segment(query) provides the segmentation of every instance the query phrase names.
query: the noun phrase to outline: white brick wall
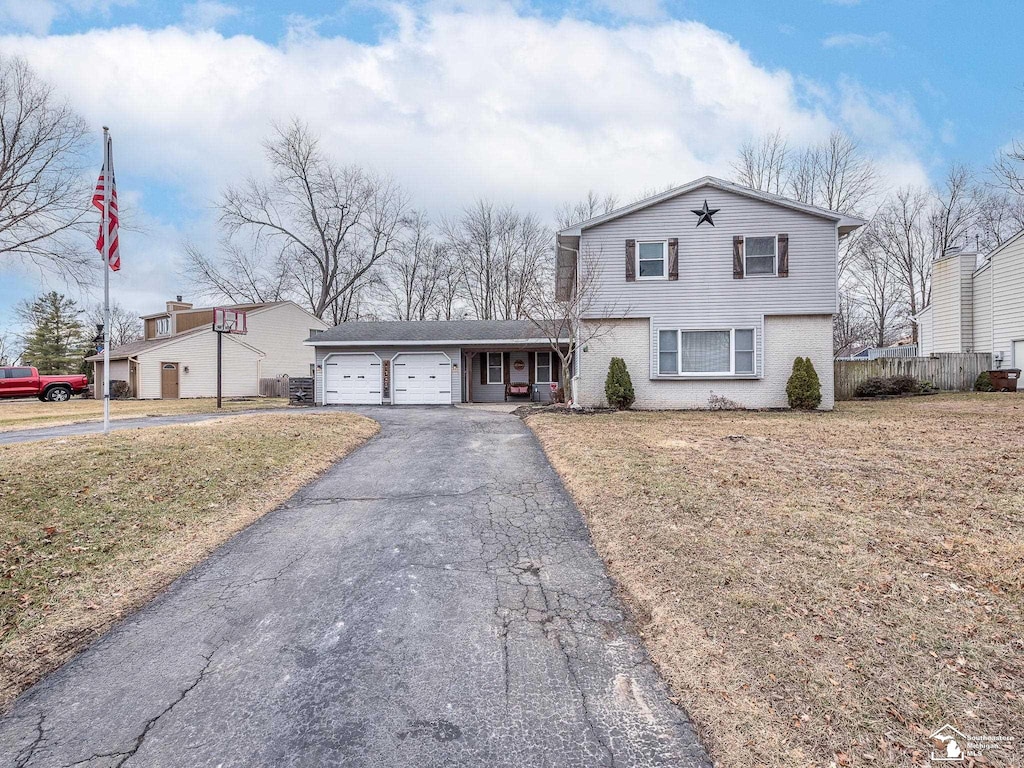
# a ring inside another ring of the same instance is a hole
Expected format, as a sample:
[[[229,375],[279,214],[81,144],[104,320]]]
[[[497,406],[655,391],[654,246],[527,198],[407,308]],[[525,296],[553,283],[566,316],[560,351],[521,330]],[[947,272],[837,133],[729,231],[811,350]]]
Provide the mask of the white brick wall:
[[[763,371],[763,378],[751,380],[651,380],[650,364],[651,355],[649,321],[645,319],[612,320],[610,332],[588,343],[586,352],[580,352],[579,402],[585,406],[605,406],[604,385],[611,357],[618,356],[625,360],[636,394],[635,409],[672,409],[707,408],[711,394],[725,397],[747,408],[772,408],[788,406],[785,388],[796,356],[810,357],[821,381],[822,393],[821,409],[830,410],[834,405],[834,385],[832,315],[790,315],[786,316],[766,316],[764,320],[764,359],[758,367]]]

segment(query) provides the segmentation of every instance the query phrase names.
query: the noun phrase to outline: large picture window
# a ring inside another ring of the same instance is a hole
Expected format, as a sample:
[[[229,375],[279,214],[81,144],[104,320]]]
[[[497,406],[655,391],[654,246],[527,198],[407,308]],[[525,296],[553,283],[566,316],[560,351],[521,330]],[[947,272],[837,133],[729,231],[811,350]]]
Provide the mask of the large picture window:
[[[686,330],[660,330],[658,336],[658,374],[663,375],[681,376],[690,375],[698,376],[721,375],[752,375],[756,372],[755,361],[755,331],[747,329]]]
[[[777,240],[775,236],[767,237],[748,237],[744,238],[745,272],[747,276],[770,275],[776,275]]]
[[[637,245],[637,273],[638,279],[650,279],[665,278],[667,274],[667,241],[647,242],[639,241]]]
[[[504,384],[503,355],[501,352],[489,352],[487,355],[487,380],[488,384]]]

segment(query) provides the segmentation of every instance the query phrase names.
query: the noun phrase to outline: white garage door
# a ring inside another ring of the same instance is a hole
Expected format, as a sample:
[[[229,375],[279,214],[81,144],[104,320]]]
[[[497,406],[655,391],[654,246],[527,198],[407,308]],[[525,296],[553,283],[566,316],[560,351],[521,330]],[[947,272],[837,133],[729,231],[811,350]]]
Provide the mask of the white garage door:
[[[324,393],[324,404],[382,404],[381,362],[377,355],[370,353],[359,354],[338,354],[327,357],[323,365]]]
[[[452,384],[451,369],[451,361],[445,353],[402,353],[393,358],[394,394],[393,403],[398,404],[452,404],[451,388]]]

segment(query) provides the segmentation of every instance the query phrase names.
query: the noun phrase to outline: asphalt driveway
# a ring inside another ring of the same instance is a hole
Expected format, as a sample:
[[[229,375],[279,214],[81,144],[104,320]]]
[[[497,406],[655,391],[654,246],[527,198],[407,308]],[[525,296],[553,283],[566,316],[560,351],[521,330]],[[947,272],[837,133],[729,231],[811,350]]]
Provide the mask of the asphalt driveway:
[[[624,616],[578,512],[528,429],[513,415],[449,408],[365,409],[384,426],[380,435],[272,513],[241,533],[157,599],[20,698],[0,724],[0,766],[416,766],[710,766],[684,714],[674,706]]]

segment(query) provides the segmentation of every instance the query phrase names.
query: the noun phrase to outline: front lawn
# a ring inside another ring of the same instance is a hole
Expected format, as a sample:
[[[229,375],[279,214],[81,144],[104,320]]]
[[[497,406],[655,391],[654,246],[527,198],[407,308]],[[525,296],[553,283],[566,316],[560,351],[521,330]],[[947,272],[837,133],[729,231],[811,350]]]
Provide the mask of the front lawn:
[[[62,662],[128,612],[141,605],[236,532],[279,504],[305,483],[379,431],[376,422],[353,413],[288,413],[242,416],[187,425],[150,428],[0,447],[0,662],[0,709],[25,687]]]
[[[528,420],[589,522],[595,544],[632,609],[650,651],[720,766],[926,765],[929,760],[929,734],[948,721],[968,735],[1014,737],[1013,750],[987,753],[991,765],[1021,765],[1024,734],[1024,395],[943,395],[883,402],[842,403],[834,413],[662,412],[584,416],[540,414]]]
[[[37,399],[0,400],[0,432],[15,430],[102,420],[102,400],[77,398],[61,403],[41,402]],[[196,398],[192,399],[151,400],[111,400],[111,420],[139,417],[207,413],[216,411],[216,398]],[[224,411],[278,408],[287,406],[287,398],[254,398],[222,399]]]

